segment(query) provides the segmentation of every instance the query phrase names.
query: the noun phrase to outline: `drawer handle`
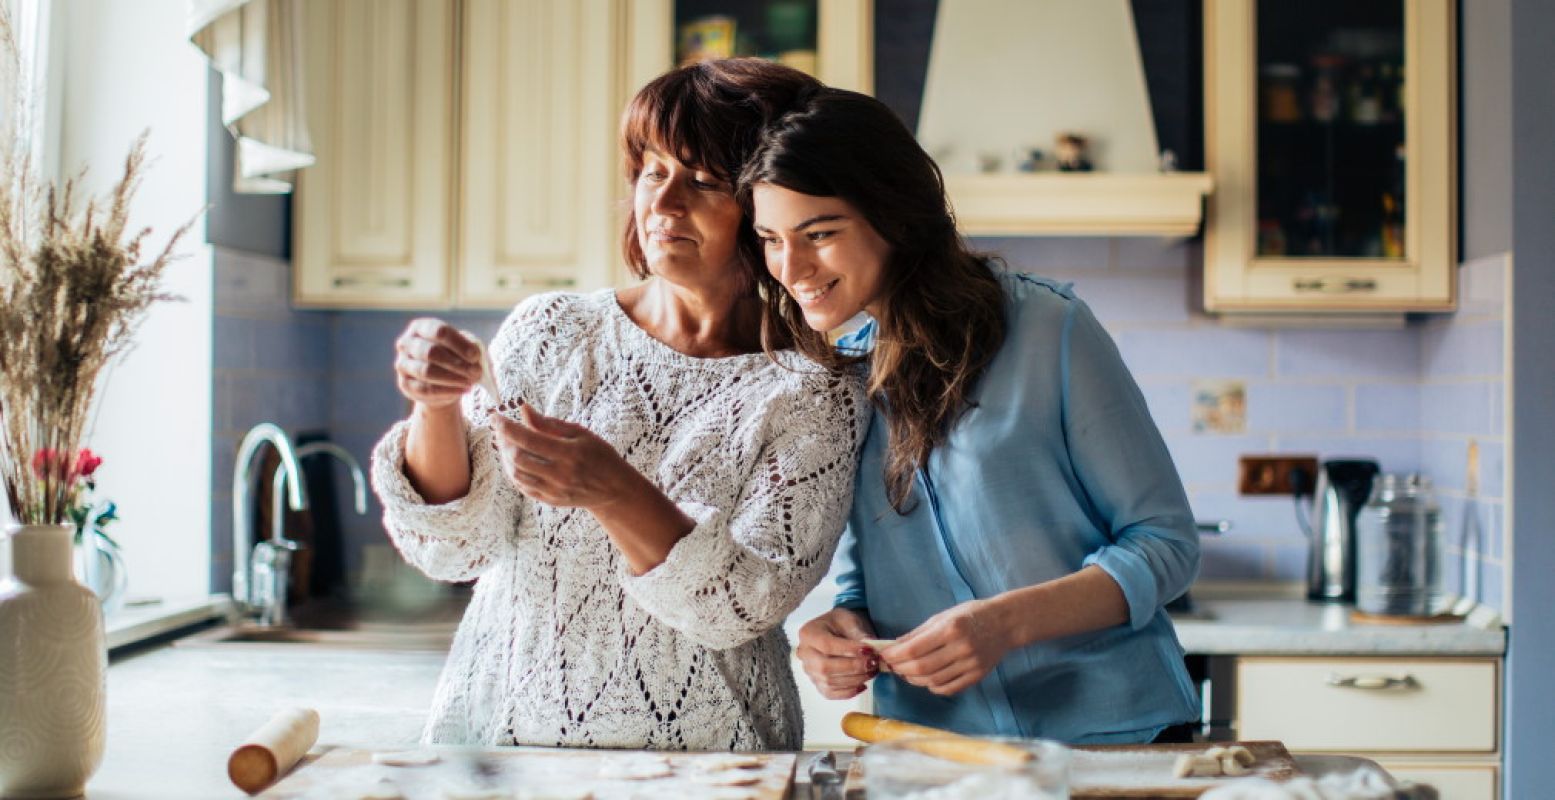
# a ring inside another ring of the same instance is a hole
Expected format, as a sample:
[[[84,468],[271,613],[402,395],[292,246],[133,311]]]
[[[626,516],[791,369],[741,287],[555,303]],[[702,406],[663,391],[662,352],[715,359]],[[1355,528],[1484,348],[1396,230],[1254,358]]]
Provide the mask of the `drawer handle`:
[[[1419,688],[1420,684],[1413,675],[1407,674],[1400,676],[1370,675],[1363,675],[1341,676],[1336,673],[1330,673],[1327,679],[1327,684],[1333,687],[1372,690],[1412,689]]]
[[[523,287],[536,287],[550,289],[563,289],[575,287],[577,283],[576,278],[564,277],[541,277],[499,276],[496,281],[497,287],[503,289]]]
[[[375,275],[369,275],[359,276],[341,276],[333,279],[333,285],[337,288],[364,286],[369,286],[387,288],[408,288],[412,285],[410,278]]]
[[[1293,278],[1292,285],[1294,290],[1300,292],[1346,293],[1355,292],[1368,292],[1378,289],[1376,280],[1368,278],[1348,278],[1333,282],[1326,278],[1313,278],[1309,279]]]

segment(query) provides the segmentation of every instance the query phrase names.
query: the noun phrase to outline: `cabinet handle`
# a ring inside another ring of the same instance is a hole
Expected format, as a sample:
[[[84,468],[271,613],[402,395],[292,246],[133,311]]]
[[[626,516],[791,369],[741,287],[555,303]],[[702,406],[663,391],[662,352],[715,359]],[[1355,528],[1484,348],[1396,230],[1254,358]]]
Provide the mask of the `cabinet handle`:
[[[497,287],[502,289],[515,288],[521,286],[529,286],[541,288],[556,289],[570,288],[576,286],[577,282],[575,278],[565,277],[549,277],[527,278],[520,276],[504,276],[497,277],[496,282]]]
[[[1292,285],[1294,290],[1300,292],[1344,293],[1375,291],[1378,287],[1375,279],[1367,278],[1348,278],[1333,282],[1326,278],[1293,278]]]
[[[1336,673],[1330,673],[1327,679],[1327,685],[1340,688],[1350,688],[1368,690],[1412,689],[1419,688],[1420,684],[1413,675],[1407,674],[1400,676],[1370,675],[1363,675],[1341,676]]]
[[[410,278],[376,275],[353,275],[333,278],[333,286],[337,288],[358,287],[400,288],[411,288],[411,282]]]

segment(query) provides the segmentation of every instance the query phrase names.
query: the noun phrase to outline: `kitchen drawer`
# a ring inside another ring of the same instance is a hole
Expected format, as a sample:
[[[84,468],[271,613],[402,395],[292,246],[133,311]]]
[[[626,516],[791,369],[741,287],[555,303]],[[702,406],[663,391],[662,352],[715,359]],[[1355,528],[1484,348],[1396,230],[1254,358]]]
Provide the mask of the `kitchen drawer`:
[[[1456,766],[1420,764],[1405,762],[1391,762],[1383,760],[1378,763],[1396,778],[1430,786],[1438,790],[1440,800],[1498,800],[1498,769],[1493,766]]]
[[[1494,752],[1497,747],[1498,707],[1498,664],[1494,659],[1239,658],[1236,679],[1237,735],[1243,740],[1280,739],[1292,751],[1387,752]],[[1394,678],[1387,686],[1375,685]]]

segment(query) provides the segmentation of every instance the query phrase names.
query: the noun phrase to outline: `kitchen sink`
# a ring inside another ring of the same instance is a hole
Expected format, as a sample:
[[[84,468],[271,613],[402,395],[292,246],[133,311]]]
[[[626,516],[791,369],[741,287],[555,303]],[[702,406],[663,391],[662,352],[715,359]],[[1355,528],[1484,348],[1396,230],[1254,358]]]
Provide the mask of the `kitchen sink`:
[[[186,647],[259,648],[308,646],[348,650],[447,652],[468,599],[468,594],[454,594],[446,601],[413,613],[378,608],[358,602],[351,603],[330,601],[315,602],[298,608],[293,624],[280,627],[261,627],[245,620],[217,627],[179,639],[174,646]]]
[[[220,627],[180,639],[175,645],[182,647],[226,647],[249,646],[258,647],[306,645],[338,649],[392,651],[432,651],[445,652],[450,648],[454,632],[454,625],[409,625],[396,628],[375,626],[367,629],[350,629],[266,628],[241,625]]]

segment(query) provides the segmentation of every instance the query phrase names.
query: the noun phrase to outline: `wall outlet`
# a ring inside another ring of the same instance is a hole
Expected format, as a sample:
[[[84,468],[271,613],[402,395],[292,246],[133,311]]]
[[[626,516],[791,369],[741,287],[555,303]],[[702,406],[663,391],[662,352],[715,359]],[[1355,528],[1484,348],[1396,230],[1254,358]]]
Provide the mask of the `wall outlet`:
[[[1318,466],[1318,457],[1307,455],[1242,455],[1238,463],[1238,492],[1242,495],[1308,495],[1313,492]]]

